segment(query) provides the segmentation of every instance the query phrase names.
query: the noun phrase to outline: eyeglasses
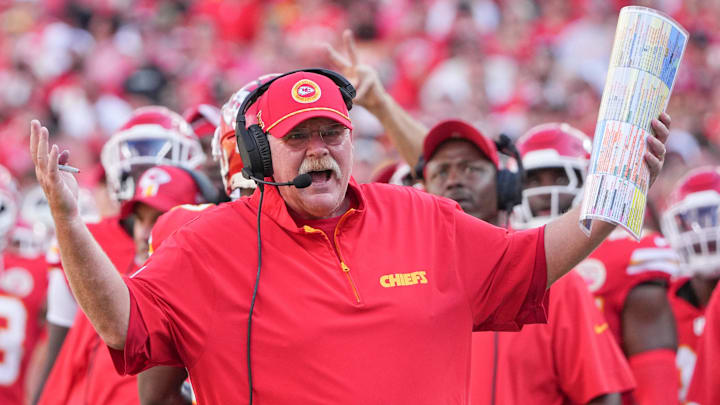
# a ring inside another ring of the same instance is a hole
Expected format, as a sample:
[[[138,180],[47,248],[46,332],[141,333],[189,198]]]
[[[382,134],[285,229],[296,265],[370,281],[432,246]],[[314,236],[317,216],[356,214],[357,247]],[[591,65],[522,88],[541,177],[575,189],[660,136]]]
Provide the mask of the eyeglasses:
[[[281,139],[290,147],[294,149],[303,149],[307,147],[314,133],[317,133],[325,144],[329,146],[338,146],[345,140],[347,135],[349,132],[347,127],[338,124],[320,128],[315,130],[305,129],[306,128],[292,129],[286,136]]]

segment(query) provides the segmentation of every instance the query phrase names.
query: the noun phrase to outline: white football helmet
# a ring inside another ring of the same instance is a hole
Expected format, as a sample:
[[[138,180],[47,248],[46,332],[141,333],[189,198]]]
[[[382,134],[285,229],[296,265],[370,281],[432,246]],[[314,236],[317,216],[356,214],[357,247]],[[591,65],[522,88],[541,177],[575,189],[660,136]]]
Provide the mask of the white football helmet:
[[[135,179],[149,167],[162,164],[179,166],[191,169],[198,169],[205,159],[201,144],[188,123],[178,114],[164,107],[158,106],[149,106],[136,109],[127,123],[107,141],[101,152],[101,161],[105,170],[110,192],[115,199],[122,201],[132,198],[135,186]]]
[[[242,173],[243,163],[237,148],[235,133],[237,114],[245,98],[254,90],[281,74],[267,74],[246,84],[232,95],[226,103],[221,107],[220,122],[215,131],[212,142],[212,150],[213,158],[220,163],[220,168],[225,189],[228,196],[234,199],[239,198],[239,189],[256,189],[256,183],[252,180],[245,178]]]
[[[16,182],[9,171],[4,166],[0,166],[0,250],[5,246],[7,239],[9,233],[17,221],[19,212],[19,194]]]
[[[561,205],[561,200],[571,198],[571,206],[577,205],[582,197],[582,192],[587,170],[592,142],[583,132],[565,123],[549,123],[536,126],[527,131],[515,144],[521,156],[527,180],[531,178],[534,170],[557,169],[562,171],[567,180],[559,184],[547,185],[534,185],[527,182],[523,186],[522,203],[514,207],[511,223],[514,229],[522,229],[542,226],[554,218],[559,216],[569,207]],[[540,208],[532,206],[531,199],[542,200],[545,206]]]
[[[710,277],[720,277],[720,166],[698,168],[692,171],[679,181],[676,187],[668,198],[663,211],[661,225],[663,233],[680,258],[681,271],[685,276],[700,275]]]

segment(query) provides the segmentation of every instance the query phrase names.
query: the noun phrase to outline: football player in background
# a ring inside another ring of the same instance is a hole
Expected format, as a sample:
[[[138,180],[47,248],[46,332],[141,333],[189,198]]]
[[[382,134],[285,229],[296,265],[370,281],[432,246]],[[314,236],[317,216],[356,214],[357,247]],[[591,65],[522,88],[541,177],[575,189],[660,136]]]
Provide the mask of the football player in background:
[[[504,404],[547,403],[618,404],[620,400],[620,393],[632,389],[634,385],[629,368],[614,340],[607,332],[595,328],[606,326],[581,278],[571,273],[554,283],[550,296],[548,325],[527,325],[519,332],[508,333],[496,332],[473,333],[473,346],[471,358],[470,402]],[[427,158],[427,164],[423,170],[426,190],[431,193],[445,196],[458,202],[465,211],[481,219],[497,223],[500,217],[498,210],[506,203],[497,199],[507,199],[502,190],[514,189],[514,185],[497,185],[502,182],[519,181],[501,173],[498,154],[495,144],[470,125],[461,121],[451,120],[439,123],[432,128],[425,139],[423,155]],[[585,354],[579,359],[576,355],[578,350]],[[580,153],[588,153],[580,147]],[[516,383],[519,378],[523,384]]]
[[[20,209],[20,197],[15,180],[4,166],[0,166],[0,403],[10,405],[25,405],[30,394],[27,387],[28,367],[36,347],[44,331],[43,313],[47,288],[47,273],[44,259],[41,253],[22,243],[22,230],[17,227],[27,227],[17,223]]]
[[[186,121],[190,124],[201,144],[206,157],[213,156],[214,135],[221,122],[221,111],[217,107],[207,104],[199,104],[184,111],[183,116]],[[210,179],[217,190],[219,202],[229,201],[224,192],[224,186],[219,166],[219,162],[215,159],[206,159],[201,168],[202,172]]]
[[[622,229],[618,228],[584,261],[575,269],[585,280],[605,318],[611,332],[627,357],[638,386],[632,395],[624,394],[624,403],[651,404],[677,404],[676,394],[678,385],[675,367],[676,334],[673,316],[666,294],[670,276],[678,269],[674,253],[659,234],[653,233],[644,236],[639,244],[630,238]],[[522,155],[527,175],[522,202],[513,213],[516,227],[525,222],[529,226],[536,226],[562,214],[579,203],[590,154],[583,146],[590,141],[583,133],[565,124],[543,124],[532,129],[519,141],[518,148]],[[564,137],[568,141],[559,141],[557,137]]]
[[[677,253],[680,260],[680,277],[673,280],[668,295],[675,318],[678,336],[678,348],[676,362],[680,377],[679,400],[684,404],[698,357],[698,347],[705,325],[705,311],[720,276],[720,253],[717,248],[720,237],[720,167],[704,167],[693,170],[680,180],[668,199],[662,218],[662,229],[663,233]]]

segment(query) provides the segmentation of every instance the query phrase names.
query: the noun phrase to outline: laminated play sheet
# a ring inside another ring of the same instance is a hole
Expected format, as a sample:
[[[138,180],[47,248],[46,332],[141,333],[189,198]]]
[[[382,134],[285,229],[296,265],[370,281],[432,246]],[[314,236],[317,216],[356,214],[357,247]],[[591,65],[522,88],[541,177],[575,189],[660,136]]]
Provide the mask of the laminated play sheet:
[[[632,6],[623,8],[620,13],[607,76],[594,136],[592,155],[585,186],[580,221],[581,228],[589,235],[592,220],[598,219],[620,225],[636,238],[640,238],[645,212],[649,173],[644,158],[646,150],[646,138],[652,133],[651,123],[667,106],[680,62],[688,40],[688,32],[671,18],[657,11],[643,7]]]

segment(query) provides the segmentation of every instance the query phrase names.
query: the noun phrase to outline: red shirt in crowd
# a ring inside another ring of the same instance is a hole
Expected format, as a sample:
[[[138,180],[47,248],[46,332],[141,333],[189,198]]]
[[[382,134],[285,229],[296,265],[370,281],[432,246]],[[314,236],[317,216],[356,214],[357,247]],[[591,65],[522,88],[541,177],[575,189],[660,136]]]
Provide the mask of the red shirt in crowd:
[[[276,188],[267,186],[262,218],[263,266],[252,326],[252,363],[254,398],[258,404],[319,403],[466,404],[468,400],[471,330],[516,330],[525,323],[545,322],[544,296],[547,277],[542,228],[512,234],[462,213],[456,203],[408,188],[375,184],[359,186],[352,180],[348,190],[356,198],[357,207],[346,212],[339,220],[333,236],[308,226],[299,227],[292,219]],[[174,233],[127,282],[132,304],[125,351],[110,350],[121,373],[135,373],[156,365],[185,366],[189,371],[199,403],[245,403],[248,399],[246,352],[247,316],[257,268],[256,218],[259,192],[251,197],[209,209]]]
[[[78,311],[76,318],[64,342],[58,357],[45,384],[39,405],[111,404],[116,405],[139,404],[137,380],[134,376],[119,376],[113,366],[112,360],[101,339],[83,313]],[[96,240],[118,270],[123,273],[133,270],[134,252],[134,242],[122,227],[117,217],[111,217],[94,224],[88,224],[88,228]]]
[[[682,288],[690,288],[689,282],[690,278],[684,277],[673,281],[668,292],[668,298],[675,318],[676,324],[678,343],[678,348],[676,358],[676,362],[680,379],[680,387],[679,400],[684,404],[697,359],[699,341],[703,331],[705,323],[704,308],[699,308],[693,305],[685,299],[678,296],[678,291]]]
[[[720,375],[720,289],[715,288],[711,299],[706,309],[705,316],[706,320],[703,335],[699,341],[699,345],[697,361],[688,393],[687,399],[691,404],[708,405],[720,404],[720,384],[718,384],[718,378]]]
[[[581,277],[572,271],[553,284],[550,293],[548,325],[527,325],[519,332],[487,332],[473,333],[471,369],[471,403],[504,405],[527,404],[561,405],[566,404],[584,404],[597,397],[610,393],[619,393],[631,390],[636,386],[628,363],[608,328],[608,324],[594,304],[593,299]]]
[[[0,405],[25,405],[25,381],[28,365],[36,345],[40,339],[44,330],[42,315],[48,283],[46,264],[43,257],[28,258],[8,252],[0,253]]]
[[[618,342],[622,346],[622,313],[628,293],[639,284],[656,280],[669,284],[671,276],[677,273],[677,260],[674,252],[660,235],[656,233],[651,233],[643,237],[640,242],[636,242],[623,230],[617,229],[586,259],[575,269],[585,280],[588,287],[595,297],[596,304],[601,310]]]

